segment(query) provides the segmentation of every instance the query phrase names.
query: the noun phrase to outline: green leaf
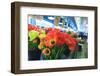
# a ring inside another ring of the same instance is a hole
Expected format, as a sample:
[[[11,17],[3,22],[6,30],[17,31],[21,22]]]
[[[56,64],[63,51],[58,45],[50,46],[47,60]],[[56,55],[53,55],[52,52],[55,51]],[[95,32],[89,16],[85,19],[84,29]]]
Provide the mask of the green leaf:
[[[51,59],[50,56],[47,56],[43,54],[43,56],[42,54],[43,60],[50,60]]]
[[[28,41],[28,48],[31,48],[35,46],[38,47],[38,43],[33,43],[32,41]]]
[[[55,57],[55,59],[57,59],[61,58],[65,50],[67,52],[68,47],[67,46],[65,43],[64,45],[60,46]]]

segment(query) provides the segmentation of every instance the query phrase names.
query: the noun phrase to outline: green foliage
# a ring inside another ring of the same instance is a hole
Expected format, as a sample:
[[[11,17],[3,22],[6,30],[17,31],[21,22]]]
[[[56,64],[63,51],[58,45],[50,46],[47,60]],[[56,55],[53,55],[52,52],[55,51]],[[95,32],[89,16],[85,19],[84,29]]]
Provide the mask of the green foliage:
[[[53,48],[49,49],[51,50],[51,54],[49,56],[43,55],[43,59],[47,60],[60,59],[62,59],[60,58],[64,55],[63,54],[65,50],[67,53],[67,49],[69,52],[67,45],[65,44],[61,46],[56,46],[56,44]]]
[[[68,59],[74,59],[87,58],[88,57],[87,54],[87,43],[85,42],[86,43],[81,45],[82,47],[82,49],[79,49],[79,48],[74,51],[75,52],[70,52],[70,50],[69,50],[67,45],[65,44],[61,46],[54,46],[51,50],[50,48],[51,52],[50,56],[47,56],[43,55],[43,59],[46,60],[60,59],[61,59],[65,51],[67,55],[68,53]],[[78,46],[78,45],[77,44],[77,46]]]
[[[76,59],[85,58],[89,57],[87,55],[87,49],[88,51],[87,47],[87,43],[85,42],[86,43],[82,44],[82,49],[78,49],[75,51],[70,53],[70,54],[69,58],[72,59],[70,58]]]
[[[32,41],[28,41],[28,48],[31,48],[36,46],[37,47],[38,47],[38,43],[33,43]]]

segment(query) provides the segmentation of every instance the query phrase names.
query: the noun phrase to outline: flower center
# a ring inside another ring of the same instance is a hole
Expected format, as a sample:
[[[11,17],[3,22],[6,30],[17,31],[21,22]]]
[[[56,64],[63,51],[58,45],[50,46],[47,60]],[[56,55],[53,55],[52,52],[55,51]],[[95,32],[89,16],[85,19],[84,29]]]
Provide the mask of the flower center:
[[[50,54],[50,49],[49,48],[45,48],[42,53],[47,56],[51,55]]]
[[[46,51],[46,54],[50,53],[49,52],[48,48]]]
[[[55,44],[55,41],[53,40],[51,40],[51,44]]]
[[[51,44],[55,44],[55,41],[51,41]]]

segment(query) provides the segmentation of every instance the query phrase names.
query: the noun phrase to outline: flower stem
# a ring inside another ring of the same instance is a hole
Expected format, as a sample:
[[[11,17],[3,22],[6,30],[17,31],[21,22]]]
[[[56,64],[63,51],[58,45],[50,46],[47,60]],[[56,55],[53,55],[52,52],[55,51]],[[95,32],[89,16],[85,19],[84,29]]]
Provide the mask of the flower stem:
[[[59,55],[59,54],[63,52],[63,48],[60,49],[62,50],[58,50],[57,55],[56,53],[55,59],[57,59]]]

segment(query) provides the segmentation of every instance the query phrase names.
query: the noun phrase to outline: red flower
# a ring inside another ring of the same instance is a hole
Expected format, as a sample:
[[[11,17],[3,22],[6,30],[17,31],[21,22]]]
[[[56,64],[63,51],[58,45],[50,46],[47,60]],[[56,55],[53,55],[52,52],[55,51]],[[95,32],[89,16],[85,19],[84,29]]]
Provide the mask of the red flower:
[[[28,25],[28,31],[33,30],[34,30],[38,31],[39,29],[39,27],[35,25],[29,24]]]
[[[65,43],[65,39],[63,35],[65,34],[63,32],[59,32],[61,31],[57,29],[52,29],[52,30],[48,32],[45,38],[46,46],[53,47],[55,45],[63,45]]]
[[[54,28],[46,28],[46,32],[49,33],[47,32],[53,31],[57,32],[61,30],[60,29]]]
[[[65,39],[64,35],[65,37],[65,33],[63,32],[57,32],[56,36],[57,34],[56,39],[56,44],[58,45],[62,45],[66,43]]]
[[[70,50],[73,51],[75,50],[76,46],[76,44],[79,42],[77,40],[69,35],[66,34],[66,38],[65,36],[66,40],[66,45],[68,45]]]
[[[53,29],[52,30],[48,32],[45,38],[45,42],[46,46],[50,47],[54,47],[52,46],[56,45],[60,46],[64,44],[68,45],[69,49],[72,51],[74,51],[76,47],[77,41],[76,39],[72,37],[68,34],[64,32],[58,31],[60,30]]]
[[[57,32],[52,31],[48,32],[45,38],[45,42],[46,46],[47,46],[52,48],[56,43],[56,33]]]

